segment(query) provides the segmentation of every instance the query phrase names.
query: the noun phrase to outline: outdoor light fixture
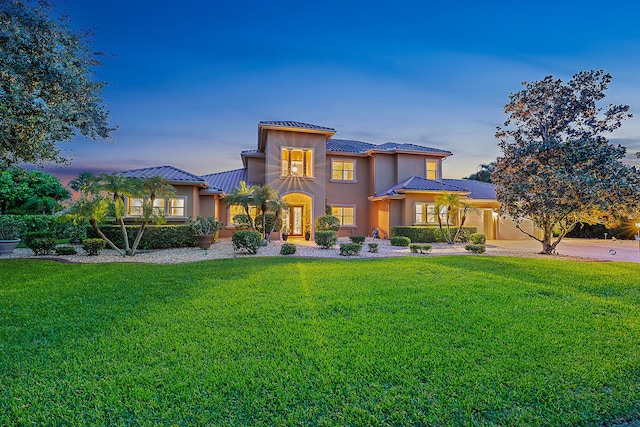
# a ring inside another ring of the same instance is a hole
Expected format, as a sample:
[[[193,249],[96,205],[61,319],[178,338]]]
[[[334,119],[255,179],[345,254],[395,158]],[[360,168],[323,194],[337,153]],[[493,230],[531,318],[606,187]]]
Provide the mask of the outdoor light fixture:
[[[293,174],[297,174],[298,169],[297,166],[292,166],[292,172]]]

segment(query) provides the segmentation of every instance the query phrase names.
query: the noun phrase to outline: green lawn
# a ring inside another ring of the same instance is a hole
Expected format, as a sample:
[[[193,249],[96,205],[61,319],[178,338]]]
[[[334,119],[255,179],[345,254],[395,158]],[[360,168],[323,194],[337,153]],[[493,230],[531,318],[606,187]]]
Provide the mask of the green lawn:
[[[0,260],[0,425],[214,425],[227,426],[336,425],[360,426],[489,425],[600,426],[640,417],[640,265],[619,263],[584,263],[539,259],[461,256],[366,260],[322,260],[250,257],[181,265],[70,265],[38,260]]]

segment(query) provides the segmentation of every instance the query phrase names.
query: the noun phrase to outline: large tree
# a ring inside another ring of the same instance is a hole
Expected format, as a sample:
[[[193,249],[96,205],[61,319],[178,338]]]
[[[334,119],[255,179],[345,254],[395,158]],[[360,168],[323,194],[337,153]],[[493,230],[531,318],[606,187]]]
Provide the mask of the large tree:
[[[2,0],[0,4],[0,167],[25,162],[39,164],[50,162],[62,163],[66,160],[61,155],[56,143],[70,141],[77,131],[83,135],[92,139],[107,138],[114,129],[108,126],[108,113],[102,100],[102,90],[105,84],[95,79],[94,68],[101,64],[89,43],[90,34],[83,32],[73,32],[66,17],[53,17],[53,11],[49,3],[43,0]]]
[[[18,167],[10,167],[0,172],[0,214],[52,214],[62,209],[61,202],[70,198],[71,194],[61,183],[59,179],[53,175],[37,170],[28,171]]]
[[[622,163],[626,149],[619,145],[611,145],[605,135],[620,127],[623,120],[631,116],[628,105],[608,105],[605,109],[597,105],[604,97],[612,76],[602,71],[584,71],[574,75],[566,84],[552,76],[530,83],[523,82],[524,89],[510,95],[504,110],[508,116],[503,127],[498,127],[496,134],[503,155],[496,160],[491,179],[497,186],[497,197],[501,204],[502,213],[510,215],[520,230],[542,244],[544,254],[551,254],[565,235],[579,222],[613,224],[618,218],[623,217],[636,208],[640,194],[640,185],[636,168]],[[531,220],[541,231],[541,235],[526,231],[522,226],[523,220]]]

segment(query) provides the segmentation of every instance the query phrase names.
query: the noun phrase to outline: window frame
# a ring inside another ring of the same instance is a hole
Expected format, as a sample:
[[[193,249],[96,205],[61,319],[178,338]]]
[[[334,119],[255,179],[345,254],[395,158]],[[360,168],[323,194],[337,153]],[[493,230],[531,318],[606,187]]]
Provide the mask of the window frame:
[[[165,218],[187,218],[187,196],[176,196],[174,197],[170,197],[165,200]],[[183,211],[183,215],[171,215],[171,209],[176,209],[171,206],[171,200],[183,200],[183,206],[181,207]]]
[[[314,173],[314,148],[292,147],[286,147],[282,146],[280,152],[280,178],[290,178],[311,179],[315,178]],[[299,150],[302,154],[302,160],[295,160],[296,164],[293,164],[292,156],[293,152],[298,152]],[[292,171],[293,167],[300,167],[302,170],[302,174],[294,173]],[[287,158],[285,161],[285,151],[287,154]]]
[[[332,158],[331,163],[330,182],[353,183],[357,183],[356,167],[357,163],[357,159],[345,158],[346,159],[338,158]],[[339,171],[343,174],[341,179],[334,178],[333,173],[334,175],[334,164],[338,163],[342,163],[342,167]],[[351,163],[353,166],[351,171],[352,173],[352,179],[345,179],[345,172],[349,172],[344,168],[344,163]]]
[[[430,158],[425,159],[425,178],[431,180],[438,180],[439,174],[440,164],[439,160]],[[429,166],[431,164],[435,165],[435,169],[430,169]],[[434,177],[435,178],[429,178],[430,172],[432,172]]]
[[[233,216],[240,214],[245,214],[244,209],[241,205],[234,204],[228,205],[227,212],[227,224],[228,224],[226,228],[230,228],[235,229],[235,227],[233,224]],[[256,206],[249,206],[249,213],[253,221],[258,216],[258,212],[259,208]],[[232,208],[238,208],[240,212],[232,214]]]
[[[430,225],[438,224],[435,208],[435,203],[431,202],[415,202],[414,205],[414,223],[412,224]],[[447,206],[441,206],[440,215],[443,225],[446,221],[446,214]],[[422,222],[418,222],[418,216],[422,217]]]
[[[340,228],[357,228],[356,219],[356,204],[335,204],[331,205],[331,209],[332,215],[338,217],[340,221]],[[343,224],[344,214],[344,209],[353,209],[353,224]],[[343,215],[337,215],[334,213],[334,209],[343,209]]]

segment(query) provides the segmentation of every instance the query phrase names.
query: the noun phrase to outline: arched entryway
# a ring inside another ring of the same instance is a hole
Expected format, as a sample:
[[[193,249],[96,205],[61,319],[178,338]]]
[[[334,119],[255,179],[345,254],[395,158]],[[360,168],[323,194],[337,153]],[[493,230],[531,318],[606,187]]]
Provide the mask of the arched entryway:
[[[312,222],[312,197],[306,194],[297,192],[289,193],[282,196],[282,199],[288,204],[289,208],[283,214],[283,231],[288,230],[290,236],[304,236],[307,232],[311,233],[313,225]]]

